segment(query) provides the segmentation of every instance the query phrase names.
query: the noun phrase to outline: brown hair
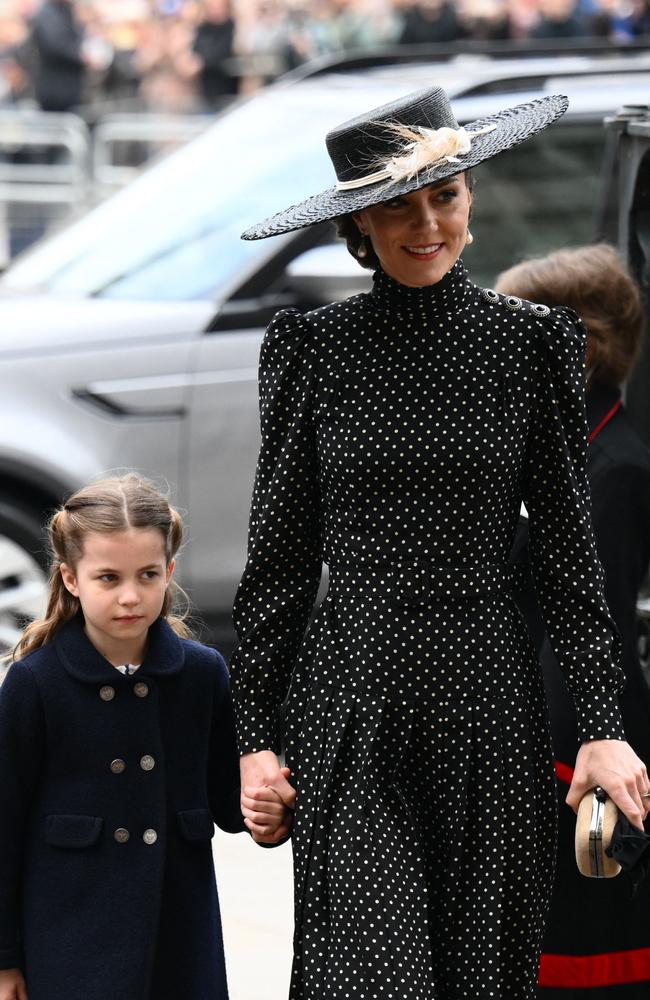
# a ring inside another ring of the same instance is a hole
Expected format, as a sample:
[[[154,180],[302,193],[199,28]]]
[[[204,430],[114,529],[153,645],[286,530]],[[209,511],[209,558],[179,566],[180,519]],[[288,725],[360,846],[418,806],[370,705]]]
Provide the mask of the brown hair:
[[[98,481],[77,491],[52,516],[47,527],[50,552],[50,588],[45,616],[27,626],[13,653],[14,659],[24,656],[51,641],[57,631],[80,611],[80,601],[65,588],[60,571],[62,562],[74,568],[83,554],[84,539],[91,532],[107,534],[125,531],[130,528],[159,529],[164,540],[166,563],[170,564],[180,548],[183,537],[183,524],[181,516],[154,484],[134,473]],[[178,635],[189,638],[190,631],[186,623],[187,609],[181,614],[172,613],[178,595],[190,606],[182,589],[172,578],[165,593],[161,614]]]
[[[369,239],[366,239],[366,256],[360,258],[359,251],[364,238],[351,213],[334,218],[332,221],[336,228],[337,236],[345,240],[348,251],[362,267],[375,271],[381,266],[380,261]],[[467,170],[463,174],[468,191],[473,192],[474,178],[471,170]]]
[[[500,292],[514,295],[550,306],[567,305],[580,316],[587,330],[591,366],[596,380],[616,387],[623,383],[633,368],[639,353],[643,326],[643,309],[639,290],[614,248],[603,243],[578,248],[561,250],[542,258],[531,259],[509,269],[499,276],[495,287]]]

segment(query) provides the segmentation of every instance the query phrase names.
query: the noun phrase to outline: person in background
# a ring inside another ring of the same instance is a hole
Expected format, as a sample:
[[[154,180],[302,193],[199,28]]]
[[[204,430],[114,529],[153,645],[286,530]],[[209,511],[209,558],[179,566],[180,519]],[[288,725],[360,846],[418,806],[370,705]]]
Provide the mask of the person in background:
[[[230,0],[205,0],[203,7],[203,14],[197,26],[192,48],[199,64],[199,82],[202,99],[209,108],[216,109],[224,105],[224,100],[235,95],[238,89],[238,80],[232,73],[227,60],[232,60],[234,49],[235,23],[232,12]]]
[[[532,39],[572,39],[586,36],[590,33],[584,19],[579,12],[576,0],[540,0],[539,7],[539,19],[529,34]]]
[[[639,664],[635,602],[650,563],[650,454],[629,422],[622,402],[621,387],[632,371],[639,350],[643,313],[638,288],[625,270],[615,250],[605,244],[560,251],[519,265],[503,273],[496,282],[498,291],[554,306],[564,304],[575,310],[586,325],[587,413],[588,431],[587,472],[592,498],[594,527],[598,553],[605,572],[605,597],[623,640],[622,664],[627,684],[619,697],[627,739],[644,762],[650,764],[650,693]],[[525,618],[539,646],[549,704],[559,793],[559,844],[558,867],[540,967],[539,998],[565,1000],[647,1000],[650,993],[650,882],[646,881],[632,901],[625,876],[602,882],[580,876],[574,858],[575,815],[564,802],[578,747],[575,713],[544,629],[534,593],[529,581],[520,596]],[[527,522],[521,521],[512,558],[517,562],[526,562]]]
[[[435,43],[449,43],[462,39],[465,35],[465,28],[456,8],[456,4],[443,0],[418,0],[404,9],[404,21],[400,40],[402,44]]]
[[[83,51],[83,30],[75,15],[74,0],[46,0],[32,20],[32,35],[36,56],[35,97],[43,111],[63,112],[70,111],[82,103],[88,65],[88,60]]]

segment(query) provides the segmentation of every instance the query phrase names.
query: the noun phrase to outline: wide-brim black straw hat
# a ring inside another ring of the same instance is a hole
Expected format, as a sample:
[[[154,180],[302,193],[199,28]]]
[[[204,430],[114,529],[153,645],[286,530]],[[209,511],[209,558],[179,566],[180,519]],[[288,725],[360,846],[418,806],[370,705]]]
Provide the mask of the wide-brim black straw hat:
[[[553,95],[509,108],[459,128],[447,95],[442,88],[435,87],[413,93],[345,122],[327,134],[326,145],[336,173],[336,186],[277,213],[245,231],[241,238],[248,240],[260,239],[300,229],[350,213],[357,212],[391,198],[406,194],[474,167],[486,160],[521,143],[549,126],[567,110],[569,100],[563,95]]]

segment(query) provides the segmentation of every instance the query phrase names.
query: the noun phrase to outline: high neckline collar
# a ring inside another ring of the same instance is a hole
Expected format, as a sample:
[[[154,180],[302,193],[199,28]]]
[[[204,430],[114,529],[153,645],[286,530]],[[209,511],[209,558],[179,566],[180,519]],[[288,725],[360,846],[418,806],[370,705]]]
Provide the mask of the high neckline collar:
[[[467,272],[460,258],[448,273],[437,283],[421,287],[412,287],[402,284],[379,269],[374,273],[372,295],[379,305],[394,311],[433,319],[455,313],[465,305],[470,285]]]

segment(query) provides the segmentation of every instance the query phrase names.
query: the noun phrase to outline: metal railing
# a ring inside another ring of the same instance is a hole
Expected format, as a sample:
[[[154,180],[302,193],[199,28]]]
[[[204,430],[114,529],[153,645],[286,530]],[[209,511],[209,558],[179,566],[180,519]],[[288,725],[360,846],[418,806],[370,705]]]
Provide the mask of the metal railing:
[[[9,261],[55,225],[86,209],[132,179],[149,160],[172,151],[203,132],[215,119],[210,115],[174,116],[136,113],[108,115],[98,120],[92,130],[80,116],[27,110],[2,110],[0,114],[0,269],[6,266]]]
[[[2,110],[0,115],[0,244],[5,257],[11,258],[31,244],[55,223],[68,216],[73,209],[86,207],[90,192],[91,136],[83,120],[73,114],[59,114],[28,111]]]

